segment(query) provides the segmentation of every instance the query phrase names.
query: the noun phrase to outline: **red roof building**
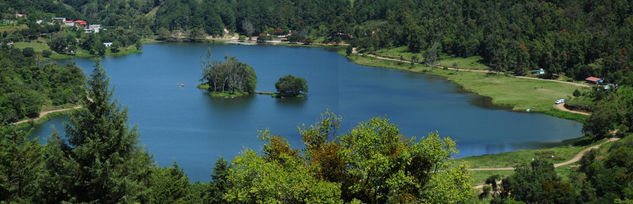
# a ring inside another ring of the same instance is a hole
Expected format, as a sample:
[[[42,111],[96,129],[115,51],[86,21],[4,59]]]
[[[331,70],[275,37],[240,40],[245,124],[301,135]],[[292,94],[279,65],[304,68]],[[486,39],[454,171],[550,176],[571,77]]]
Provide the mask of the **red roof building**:
[[[87,26],[87,22],[82,20],[76,20],[75,22],[74,20],[75,26],[85,27]]]
[[[590,83],[596,83],[596,84],[602,81],[602,79],[596,77],[590,76],[591,77],[587,77],[585,80]]]

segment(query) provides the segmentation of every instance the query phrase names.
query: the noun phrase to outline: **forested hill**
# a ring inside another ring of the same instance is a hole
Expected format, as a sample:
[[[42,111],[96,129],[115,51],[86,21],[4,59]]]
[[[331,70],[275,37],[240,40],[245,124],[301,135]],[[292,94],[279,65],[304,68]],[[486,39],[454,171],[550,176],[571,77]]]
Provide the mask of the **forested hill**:
[[[500,71],[509,71],[520,76],[536,68],[544,68],[548,77],[556,77],[560,74],[579,80],[591,75],[602,77],[613,83],[633,84],[633,77],[629,72],[633,59],[630,51],[633,45],[633,0],[573,0],[555,1],[533,0],[518,1],[442,0],[438,1],[424,0],[324,0],[320,1],[306,0],[93,0],[0,0],[0,11],[5,18],[20,12],[36,13],[40,12],[73,18],[84,18],[92,22],[132,29],[141,34],[187,34],[194,35],[204,33],[217,36],[222,34],[224,29],[249,36],[267,32],[285,33],[295,31],[307,38],[327,42],[349,42],[362,51],[370,51],[397,46],[408,46],[410,52],[420,53],[421,59],[428,53],[437,53],[463,57],[480,55],[488,65]]]

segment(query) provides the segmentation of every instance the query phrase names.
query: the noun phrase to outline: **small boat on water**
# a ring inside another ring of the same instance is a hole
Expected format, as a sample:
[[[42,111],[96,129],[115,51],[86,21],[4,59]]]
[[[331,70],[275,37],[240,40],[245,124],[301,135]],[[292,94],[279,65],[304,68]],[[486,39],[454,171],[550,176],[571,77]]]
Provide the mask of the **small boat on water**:
[[[176,87],[180,87],[180,88],[184,87],[184,83],[181,83],[176,85],[178,86]]]

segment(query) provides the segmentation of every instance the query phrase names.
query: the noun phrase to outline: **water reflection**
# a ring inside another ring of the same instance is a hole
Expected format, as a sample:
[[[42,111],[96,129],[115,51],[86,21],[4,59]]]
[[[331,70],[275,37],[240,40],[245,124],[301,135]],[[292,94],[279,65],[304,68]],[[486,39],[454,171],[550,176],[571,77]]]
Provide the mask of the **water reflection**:
[[[308,96],[304,96],[306,97],[290,97],[280,98],[276,99],[277,106],[278,105],[290,107],[299,108],[304,106],[307,100]]]
[[[226,110],[242,110],[247,108],[250,107],[253,101],[257,96],[253,95],[245,95],[247,96],[242,96],[234,98],[215,97],[209,96],[208,96],[210,104],[215,107],[219,107]],[[209,93],[205,92],[203,94],[207,95]]]

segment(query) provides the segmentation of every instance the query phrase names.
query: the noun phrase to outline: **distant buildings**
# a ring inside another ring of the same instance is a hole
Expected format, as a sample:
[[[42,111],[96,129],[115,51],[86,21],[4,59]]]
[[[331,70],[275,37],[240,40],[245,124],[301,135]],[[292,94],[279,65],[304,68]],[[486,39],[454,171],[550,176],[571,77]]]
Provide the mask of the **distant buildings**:
[[[54,23],[65,23],[66,19],[67,18],[61,17],[52,17],[52,20],[50,20]]]
[[[73,20],[68,20],[64,17],[53,17],[52,19],[51,17],[52,23],[62,23],[66,26],[73,26],[79,28],[83,28],[86,34],[87,33],[99,33],[102,28],[103,27],[99,24],[91,24],[89,25],[87,21],[82,20],[78,20],[72,21]]]
[[[542,68],[536,71],[537,76],[538,75],[542,75],[545,74],[544,68],[543,70]]]
[[[111,47],[112,46],[112,42],[107,42],[103,43],[105,47]]]
[[[16,13],[16,18],[26,17],[26,14],[22,14]]]

